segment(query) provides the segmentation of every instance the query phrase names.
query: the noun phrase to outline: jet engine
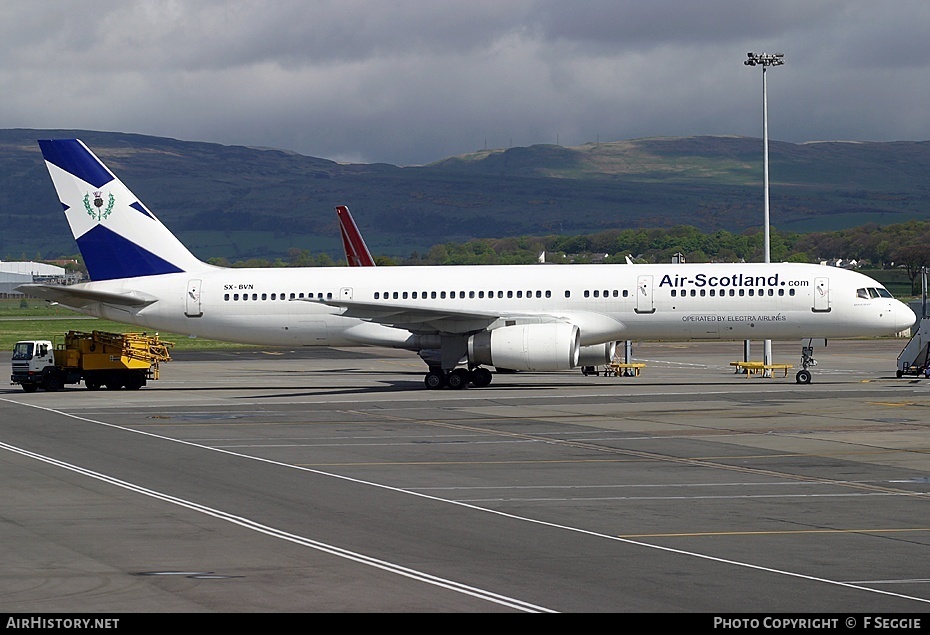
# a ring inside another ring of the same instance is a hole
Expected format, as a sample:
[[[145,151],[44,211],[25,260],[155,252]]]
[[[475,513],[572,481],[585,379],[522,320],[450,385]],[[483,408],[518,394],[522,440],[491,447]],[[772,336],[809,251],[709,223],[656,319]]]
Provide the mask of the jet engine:
[[[567,323],[546,323],[508,326],[498,328],[471,336],[468,340],[468,362],[473,365],[487,365],[514,370],[531,371],[545,371],[568,370],[578,365],[580,352],[580,332],[577,326]]]
[[[616,350],[616,341],[612,341],[604,344],[600,344],[581,347],[578,364],[580,366],[598,366],[610,364],[613,360]]]

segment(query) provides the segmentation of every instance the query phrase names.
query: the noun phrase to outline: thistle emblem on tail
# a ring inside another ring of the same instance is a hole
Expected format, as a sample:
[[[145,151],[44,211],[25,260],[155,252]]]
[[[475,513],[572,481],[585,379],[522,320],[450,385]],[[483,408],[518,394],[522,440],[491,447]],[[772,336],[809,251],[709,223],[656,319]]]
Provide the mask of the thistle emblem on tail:
[[[109,216],[113,209],[115,202],[115,198],[112,193],[108,193],[108,201],[104,210],[104,205],[103,192],[96,190],[93,194],[93,200],[91,200],[91,193],[86,194],[83,200],[85,208],[89,216],[98,221],[104,220]]]

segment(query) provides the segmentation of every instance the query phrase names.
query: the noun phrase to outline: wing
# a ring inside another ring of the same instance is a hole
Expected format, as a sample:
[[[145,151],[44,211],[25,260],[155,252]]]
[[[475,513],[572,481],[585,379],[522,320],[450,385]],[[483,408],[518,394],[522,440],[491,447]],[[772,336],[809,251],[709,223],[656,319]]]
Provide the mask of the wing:
[[[551,323],[570,323],[578,326],[581,332],[581,344],[586,346],[624,338],[626,327],[620,320],[603,313],[581,311],[539,312],[535,313],[521,312],[488,312],[451,309],[434,309],[400,304],[363,302],[345,298],[322,299],[318,298],[306,298],[298,301],[312,302],[343,309],[341,315],[408,331],[415,334],[465,335],[506,326]]]
[[[376,323],[417,333],[472,333],[488,328],[500,320],[515,319],[532,319],[536,321],[557,321],[551,316],[529,316],[525,314],[514,315],[475,311],[448,309],[433,309],[400,304],[360,302],[349,299],[325,299],[313,298],[301,300],[343,309],[343,316]]]
[[[96,303],[101,303],[119,306],[132,307],[141,307],[149,305],[157,301],[157,298],[136,292],[114,292],[91,289],[79,284],[70,286],[37,284],[24,284],[15,289],[21,292],[69,307],[80,308]]]

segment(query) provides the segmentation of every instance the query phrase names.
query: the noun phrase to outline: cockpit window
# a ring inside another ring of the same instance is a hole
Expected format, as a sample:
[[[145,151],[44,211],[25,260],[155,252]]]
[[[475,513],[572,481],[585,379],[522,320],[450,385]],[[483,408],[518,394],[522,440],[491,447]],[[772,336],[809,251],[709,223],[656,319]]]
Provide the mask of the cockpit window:
[[[880,287],[878,288],[863,288],[857,289],[857,297],[862,299],[887,298],[893,298],[892,294],[884,288]]]

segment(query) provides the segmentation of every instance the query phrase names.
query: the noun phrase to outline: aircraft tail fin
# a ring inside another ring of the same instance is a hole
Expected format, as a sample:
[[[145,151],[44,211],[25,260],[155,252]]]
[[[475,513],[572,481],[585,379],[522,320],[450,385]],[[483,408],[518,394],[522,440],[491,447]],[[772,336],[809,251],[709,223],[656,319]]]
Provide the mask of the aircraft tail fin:
[[[38,142],[55,188],[91,279],[106,280],[201,270],[211,267],[196,258],[79,139],[58,139]]]
[[[348,266],[375,266],[375,263],[347,206],[337,206],[336,210],[340,225],[340,229]]]

